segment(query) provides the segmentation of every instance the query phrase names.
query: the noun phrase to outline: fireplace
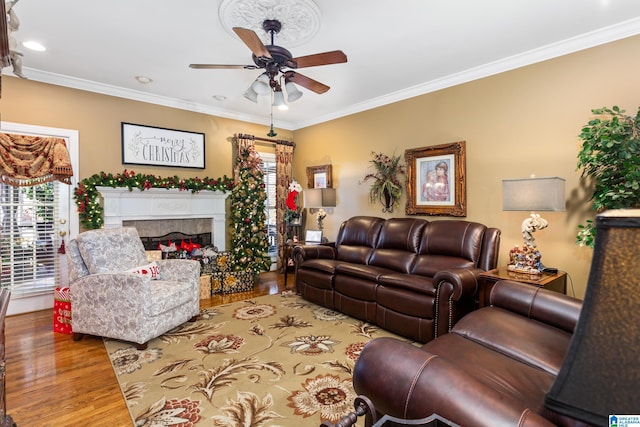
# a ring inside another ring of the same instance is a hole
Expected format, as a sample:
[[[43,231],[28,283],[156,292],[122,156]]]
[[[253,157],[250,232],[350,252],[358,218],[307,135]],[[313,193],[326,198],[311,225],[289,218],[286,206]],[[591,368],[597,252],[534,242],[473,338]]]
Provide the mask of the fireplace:
[[[227,194],[214,191],[203,191],[196,193],[174,189],[166,189],[154,188],[143,191],[136,189],[130,191],[126,188],[96,187],[103,199],[104,211],[104,227],[109,228],[132,225],[139,229],[139,234],[145,237],[147,232],[158,236],[177,231],[187,234],[194,234],[206,232],[211,232],[211,242],[221,251],[226,250],[226,200]],[[175,227],[186,227],[183,231]],[[154,230],[148,232],[150,226]]]

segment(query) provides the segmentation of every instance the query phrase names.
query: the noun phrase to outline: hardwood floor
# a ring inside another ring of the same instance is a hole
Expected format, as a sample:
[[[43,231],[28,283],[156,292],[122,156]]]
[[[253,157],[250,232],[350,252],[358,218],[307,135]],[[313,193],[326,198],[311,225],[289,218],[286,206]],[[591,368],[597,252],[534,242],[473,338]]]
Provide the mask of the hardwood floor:
[[[7,317],[5,325],[6,335],[6,378],[7,412],[19,427],[65,427],[69,426],[98,427],[123,427],[133,425],[101,338],[85,337],[82,341],[74,342],[70,335],[53,333],[53,314],[51,309],[37,312]],[[284,288],[284,275],[273,272],[261,274],[259,282],[253,291],[227,295],[218,295],[208,300],[201,300],[201,308],[252,298],[261,295],[277,293]],[[289,290],[293,280],[289,277]]]

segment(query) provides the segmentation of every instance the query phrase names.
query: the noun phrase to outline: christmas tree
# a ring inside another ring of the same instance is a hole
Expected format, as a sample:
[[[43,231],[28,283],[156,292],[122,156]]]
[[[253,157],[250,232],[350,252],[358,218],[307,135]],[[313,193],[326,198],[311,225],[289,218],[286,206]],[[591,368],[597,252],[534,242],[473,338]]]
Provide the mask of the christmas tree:
[[[231,206],[230,218],[231,228],[231,242],[234,270],[239,271],[250,271],[256,274],[263,271],[269,271],[271,264],[271,260],[268,254],[268,244],[265,206],[266,196],[265,185],[263,179],[263,172],[261,168],[262,161],[254,148],[249,148],[241,150],[236,161],[238,169],[238,180],[229,197]]]

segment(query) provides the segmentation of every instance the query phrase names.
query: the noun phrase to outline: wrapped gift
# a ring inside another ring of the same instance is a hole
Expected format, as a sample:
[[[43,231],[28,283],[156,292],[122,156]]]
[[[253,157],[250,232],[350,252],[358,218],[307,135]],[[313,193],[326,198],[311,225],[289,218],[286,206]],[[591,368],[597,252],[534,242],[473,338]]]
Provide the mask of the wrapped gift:
[[[211,277],[212,289],[212,293],[219,293],[226,294],[249,291],[253,290],[254,284],[254,274],[249,271],[227,271],[225,272],[221,272],[213,273]]]
[[[201,275],[199,280],[200,292],[200,299],[207,299],[211,298],[212,294],[212,282],[210,273]]]
[[[157,261],[162,260],[162,251],[158,250],[147,250],[146,252],[148,260],[151,262],[152,261]]]
[[[228,252],[217,252],[216,254],[209,256],[204,256],[201,261],[202,266],[201,270],[202,274],[209,274],[221,272],[226,272],[230,270],[232,265],[231,254]]]
[[[54,317],[53,321],[54,327],[53,326],[54,332],[58,332],[68,334],[72,334],[72,322],[70,292],[69,287],[57,287],[54,292]]]

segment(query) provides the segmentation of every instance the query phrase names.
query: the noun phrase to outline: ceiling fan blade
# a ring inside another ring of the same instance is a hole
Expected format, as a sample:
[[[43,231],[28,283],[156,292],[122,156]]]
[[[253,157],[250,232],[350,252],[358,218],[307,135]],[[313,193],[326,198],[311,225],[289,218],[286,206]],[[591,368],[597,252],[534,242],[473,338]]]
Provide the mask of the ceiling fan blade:
[[[328,91],[330,87],[310,78],[298,73],[294,72],[289,72],[285,74],[287,78],[294,83],[299,85],[319,94],[322,94]]]
[[[316,54],[293,58],[289,62],[297,63],[297,67],[290,67],[293,68],[300,68],[341,63],[347,62],[347,57],[345,53],[339,50],[335,50],[337,51],[333,51]]]
[[[189,67],[193,69],[255,69],[258,67],[251,65],[232,65],[210,64],[189,64]]]
[[[255,32],[251,30],[239,27],[233,27],[234,32],[239,36],[242,41],[246,44],[256,57],[263,57],[272,58],[269,52],[264,45]]]

